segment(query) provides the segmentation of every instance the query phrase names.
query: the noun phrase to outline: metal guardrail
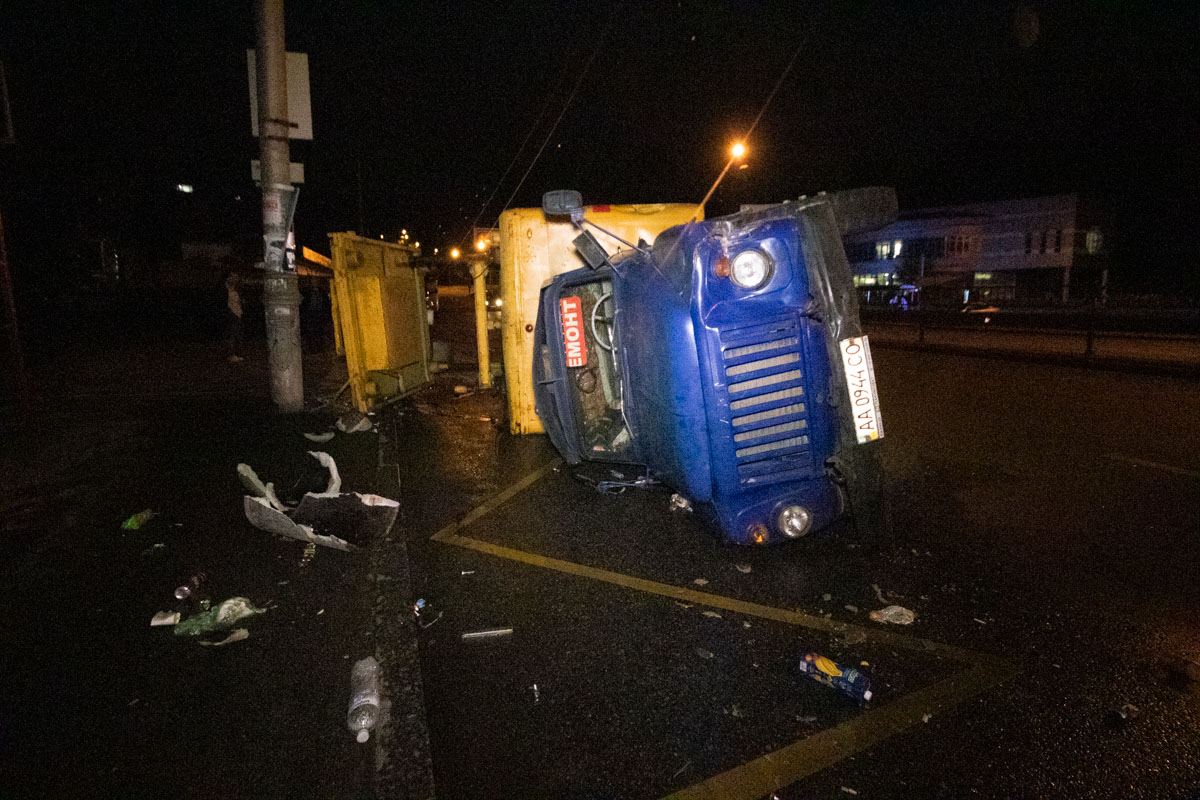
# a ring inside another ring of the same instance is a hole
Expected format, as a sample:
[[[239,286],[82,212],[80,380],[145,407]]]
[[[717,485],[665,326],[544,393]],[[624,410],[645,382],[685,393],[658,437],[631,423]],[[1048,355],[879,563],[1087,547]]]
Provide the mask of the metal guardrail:
[[[873,343],[934,349],[1063,359],[1085,363],[1166,367],[1173,370],[1200,372],[1200,336],[1173,334],[1002,327],[969,327],[923,323],[867,321],[865,327]]]

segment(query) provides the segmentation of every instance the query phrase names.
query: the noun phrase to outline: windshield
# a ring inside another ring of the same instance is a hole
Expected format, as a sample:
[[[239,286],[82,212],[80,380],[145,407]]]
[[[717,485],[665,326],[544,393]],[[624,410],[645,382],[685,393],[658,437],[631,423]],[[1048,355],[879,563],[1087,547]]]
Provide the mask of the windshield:
[[[631,437],[623,416],[621,375],[613,343],[614,327],[614,311],[611,279],[604,278],[591,282],[564,288],[560,306],[567,360],[567,377],[583,450],[593,458],[608,455],[617,460],[630,451]]]

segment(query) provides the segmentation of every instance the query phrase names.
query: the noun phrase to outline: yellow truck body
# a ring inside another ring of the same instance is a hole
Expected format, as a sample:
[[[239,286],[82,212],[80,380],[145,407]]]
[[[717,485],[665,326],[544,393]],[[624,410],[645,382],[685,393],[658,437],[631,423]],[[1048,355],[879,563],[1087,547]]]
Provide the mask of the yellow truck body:
[[[556,275],[585,266],[571,244],[579,232],[570,222],[547,222],[541,209],[506,210],[500,217],[500,244],[503,353],[511,432],[515,434],[543,433],[542,423],[536,415],[532,377],[533,344],[540,292],[543,283]],[[649,244],[665,229],[703,218],[703,208],[694,204],[630,204],[626,205],[593,205],[585,209],[584,218],[632,243],[642,240]],[[596,237],[611,256],[625,246],[593,228]]]

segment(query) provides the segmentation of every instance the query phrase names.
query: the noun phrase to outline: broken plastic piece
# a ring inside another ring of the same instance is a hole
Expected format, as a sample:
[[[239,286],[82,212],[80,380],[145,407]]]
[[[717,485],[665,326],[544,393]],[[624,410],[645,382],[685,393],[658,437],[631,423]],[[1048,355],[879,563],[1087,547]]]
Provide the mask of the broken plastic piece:
[[[317,434],[304,432],[304,437],[309,440],[316,443],[324,443],[330,441],[335,435],[333,431],[329,431]]]
[[[159,515],[150,509],[146,509],[131,516],[123,522],[121,526],[122,530],[138,530],[144,526],[152,519]]]
[[[898,605],[892,605],[883,609],[871,611],[868,617],[873,621],[883,623],[887,623],[905,625],[911,624],[915,619],[915,613],[910,610]]]
[[[368,431],[372,429],[372,424],[369,418],[356,412],[351,412],[339,418],[336,423],[336,426],[339,431],[350,434],[364,432]]]
[[[234,597],[226,600],[206,612],[191,616],[176,625],[174,631],[175,635],[185,635],[196,636],[228,629],[240,620],[252,616],[265,613],[265,609],[256,608],[246,597]]]
[[[709,610],[703,612],[704,616],[720,619],[722,618],[722,615],[717,612]]]
[[[669,510],[673,512],[679,511],[684,512],[693,512],[692,502],[678,493],[673,493],[669,500]]]
[[[739,572],[743,574],[748,574],[752,572],[752,568],[751,565],[738,563],[734,565]]]
[[[203,646],[223,646],[227,644],[245,640],[249,638],[249,631],[244,628],[233,629],[224,639],[217,641],[206,641],[202,640],[197,643]]]
[[[713,652],[702,648],[695,648],[695,653],[700,657],[707,660],[712,659],[714,656]]]
[[[329,477],[327,486],[324,492],[320,493],[314,493],[314,496],[323,497],[335,496],[340,493],[341,485],[341,481],[337,466],[333,458],[324,452],[314,451],[309,451],[308,454],[318,460],[329,472]]]
[[[237,474],[244,487],[253,497],[265,499],[270,506],[281,512],[286,508],[276,495],[273,484],[262,482],[254,471],[249,465],[240,463],[237,467]]]
[[[463,641],[497,638],[512,635],[514,629],[508,626],[504,628],[496,628],[477,630],[478,631],[465,632],[460,636]]]
[[[693,581],[694,585],[702,586],[706,585],[710,582],[704,578],[698,578]]]
[[[174,612],[160,611],[153,616],[150,622],[151,627],[176,625],[179,621],[181,617],[180,612]]]

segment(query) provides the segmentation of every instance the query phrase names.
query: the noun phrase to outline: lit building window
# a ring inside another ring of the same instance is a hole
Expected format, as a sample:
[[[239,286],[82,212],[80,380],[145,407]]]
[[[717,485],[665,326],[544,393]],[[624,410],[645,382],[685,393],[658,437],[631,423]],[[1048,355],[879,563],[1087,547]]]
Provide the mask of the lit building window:
[[[888,242],[880,242],[876,243],[876,258],[880,260],[891,258],[891,248],[892,244],[889,240]]]
[[[988,282],[992,280],[992,273],[986,272],[976,272],[974,275],[974,279],[976,283],[984,283]]]
[[[1102,236],[1100,231],[1095,228],[1087,232],[1085,239],[1085,248],[1088,254],[1094,255],[1102,248]]]
[[[901,253],[903,242],[902,240],[895,240],[893,243],[892,258],[899,258]]]

